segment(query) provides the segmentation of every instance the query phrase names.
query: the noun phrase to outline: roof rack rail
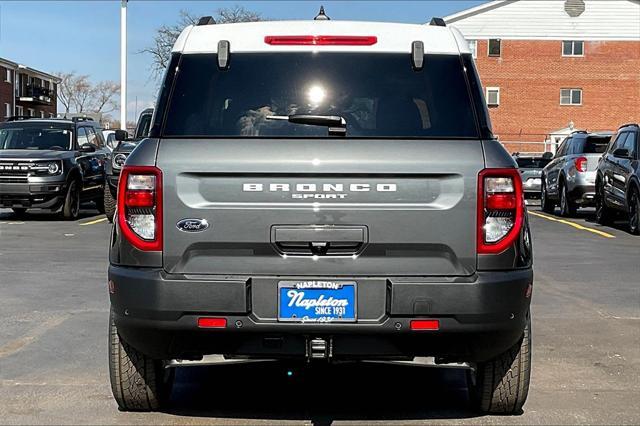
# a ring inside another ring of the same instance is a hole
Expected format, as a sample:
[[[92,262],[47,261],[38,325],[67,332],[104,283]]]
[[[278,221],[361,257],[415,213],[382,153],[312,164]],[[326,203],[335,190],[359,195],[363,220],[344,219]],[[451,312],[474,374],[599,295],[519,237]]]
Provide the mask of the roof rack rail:
[[[94,121],[94,119],[90,117],[72,117],[71,120],[73,122],[79,122],[90,121]]]
[[[10,121],[17,121],[30,119],[35,118],[35,117],[24,115],[17,115],[15,116],[11,116],[6,118],[5,121],[9,122]]]
[[[211,25],[216,24],[216,22],[212,16],[204,16],[200,18],[199,19],[196,25],[197,26]]]
[[[637,123],[628,123],[621,125],[619,128],[619,129],[625,127],[640,127],[640,125]]]
[[[437,17],[432,17],[431,21],[430,21],[429,25],[433,26],[437,26],[446,27],[446,23],[443,18]]]

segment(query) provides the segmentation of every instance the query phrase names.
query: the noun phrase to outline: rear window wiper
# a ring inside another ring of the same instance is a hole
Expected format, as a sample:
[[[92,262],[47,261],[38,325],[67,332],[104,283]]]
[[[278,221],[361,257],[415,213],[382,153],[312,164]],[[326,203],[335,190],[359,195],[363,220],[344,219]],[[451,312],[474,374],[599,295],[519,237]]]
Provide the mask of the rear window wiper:
[[[323,115],[293,114],[288,116],[282,115],[278,115],[266,116],[266,119],[271,120],[282,120],[297,124],[302,124],[320,126],[327,126],[329,135],[332,136],[346,136],[346,121],[342,116]]]

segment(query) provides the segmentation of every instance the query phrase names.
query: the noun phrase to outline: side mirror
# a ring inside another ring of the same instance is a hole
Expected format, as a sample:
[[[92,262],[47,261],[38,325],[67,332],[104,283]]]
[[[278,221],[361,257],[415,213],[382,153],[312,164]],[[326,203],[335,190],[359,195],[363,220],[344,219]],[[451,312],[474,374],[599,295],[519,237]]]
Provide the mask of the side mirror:
[[[79,152],[84,153],[92,153],[96,151],[96,147],[92,144],[87,143],[82,145],[81,145],[79,149]]]
[[[118,141],[123,141],[127,140],[129,136],[127,131],[119,129],[118,129],[116,130],[115,131],[115,140]]]
[[[619,148],[615,150],[614,149],[613,155],[614,157],[619,158],[626,159],[630,158],[630,153],[628,149],[623,148]]]

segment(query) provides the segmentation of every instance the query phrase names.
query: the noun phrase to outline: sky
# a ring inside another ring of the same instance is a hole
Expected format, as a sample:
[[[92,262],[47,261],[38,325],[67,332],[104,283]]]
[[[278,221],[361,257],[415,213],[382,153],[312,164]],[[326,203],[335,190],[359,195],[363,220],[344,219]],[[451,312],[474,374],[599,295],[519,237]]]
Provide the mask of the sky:
[[[75,71],[79,74],[88,75],[95,82],[106,80],[120,81],[120,0],[84,0],[66,1],[0,0],[0,57],[50,73]],[[484,0],[369,1],[186,1],[130,0],[128,6],[128,94],[127,98],[128,120],[135,121],[135,113],[153,105],[158,85],[151,72],[151,57],[139,51],[151,45],[156,30],[160,25],[177,23],[181,9],[200,16],[213,15],[218,8],[239,5],[262,14],[264,18],[273,20],[296,19],[311,19],[316,15],[320,5],[324,5],[327,15],[333,19],[419,23],[426,23],[434,16],[445,16],[484,3]],[[111,113],[115,117],[120,117],[117,110]]]

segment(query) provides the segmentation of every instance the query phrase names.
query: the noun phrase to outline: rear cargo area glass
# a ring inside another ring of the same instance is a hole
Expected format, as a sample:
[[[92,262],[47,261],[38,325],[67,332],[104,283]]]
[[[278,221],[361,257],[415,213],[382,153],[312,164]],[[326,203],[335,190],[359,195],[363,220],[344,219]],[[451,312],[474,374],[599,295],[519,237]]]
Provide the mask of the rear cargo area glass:
[[[285,116],[295,114],[337,115],[346,119],[347,137],[462,138],[478,138],[478,129],[463,67],[459,55],[426,55],[424,69],[417,71],[412,68],[410,54],[362,53],[331,53],[296,52],[292,53],[248,53],[232,54],[229,69],[219,70],[215,54],[183,54],[176,74],[163,131],[163,137],[327,137],[327,128],[267,119],[274,115]]]

